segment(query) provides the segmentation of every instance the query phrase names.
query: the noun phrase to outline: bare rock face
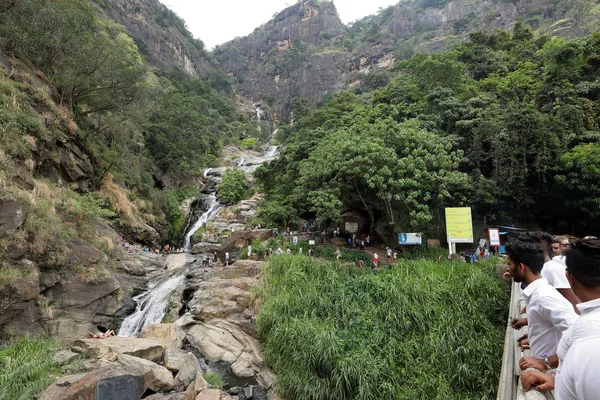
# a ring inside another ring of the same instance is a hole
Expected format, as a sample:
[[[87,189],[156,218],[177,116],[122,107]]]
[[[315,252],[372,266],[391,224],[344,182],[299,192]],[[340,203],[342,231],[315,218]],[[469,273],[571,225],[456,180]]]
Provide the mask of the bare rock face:
[[[258,284],[256,275],[261,263],[247,260],[241,260],[228,267],[224,267],[215,272],[215,278],[201,283],[189,304],[190,311],[176,322],[185,331],[188,342],[209,360],[214,362],[223,361],[231,364],[232,371],[236,376],[249,378],[254,377],[262,371],[262,361],[260,344],[254,336],[254,319],[252,287]]]
[[[179,69],[191,76],[205,76],[216,69],[211,63],[202,43],[194,39],[185,27],[185,23],[171,11],[157,0],[105,0],[97,2],[102,6],[109,17],[125,26],[138,45],[142,54],[148,57],[149,62],[153,67],[171,69]]]
[[[25,220],[30,207],[21,201],[13,200],[0,200],[0,237],[2,237],[13,233],[22,225]]]

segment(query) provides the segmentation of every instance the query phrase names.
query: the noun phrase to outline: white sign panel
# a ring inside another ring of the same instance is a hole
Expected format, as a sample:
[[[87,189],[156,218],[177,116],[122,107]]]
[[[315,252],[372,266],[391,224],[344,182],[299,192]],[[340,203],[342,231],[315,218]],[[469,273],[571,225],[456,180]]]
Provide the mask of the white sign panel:
[[[491,228],[487,231],[489,232],[490,246],[499,246],[501,245],[500,238],[499,230],[494,228]]]
[[[420,233],[399,233],[398,236],[398,243],[401,245],[421,245],[422,243],[422,237]]]
[[[358,222],[345,222],[345,229],[347,232],[354,233],[358,231]]]
[[[293,236],[293,244],[296,245],[298,244],[298,236]]]

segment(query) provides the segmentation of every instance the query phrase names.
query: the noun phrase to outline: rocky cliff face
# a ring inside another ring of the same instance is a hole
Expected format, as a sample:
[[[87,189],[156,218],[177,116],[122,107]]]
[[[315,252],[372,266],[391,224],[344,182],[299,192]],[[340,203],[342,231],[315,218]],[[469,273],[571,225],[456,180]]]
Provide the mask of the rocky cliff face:
[[[108,17],[125,26],[136,42],[141,53],[148,57],[149,64],[157,68],[174,69],[179,69],[191,76],[204,76],[215,69],[210,56],[205,50],[202,42],[193,38],[191,34],[186,28],[184,22],[165,6],[157,0],[95,0],[104,10]]]
[[[598,17],[593,11],[594,0],[581,0],[570,2],[547,0],[519,0],[511,2],[460,0],[450,1],[439,7],[421,8],[418,1],[407,1],[381,11],[378,15],[365,18],[347,28],[341,23],[333,3],[306,0],[286,9],[248,36],[236,39],[216,48],[214,54],[223,70],[235,79],[238,93],[253,101],[270,107],[275,119],[288,116],[295,98],[306,98],[313,102],[326,94],[361,85],[369,73],[391,67],[397,60],[405,58],[416,52],[428,52],[444,50],[465,40],[471,31],[511,30],[516,21],[522,21],[542,33],[572,37],[587,34],[595,29]]]

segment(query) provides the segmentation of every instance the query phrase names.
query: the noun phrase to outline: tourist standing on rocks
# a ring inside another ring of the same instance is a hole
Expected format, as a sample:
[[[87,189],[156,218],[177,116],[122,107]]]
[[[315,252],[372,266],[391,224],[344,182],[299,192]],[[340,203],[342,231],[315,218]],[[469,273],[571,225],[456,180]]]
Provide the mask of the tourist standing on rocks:
[[[378,271],[378,264],[379,258],[377,253],[374,253],[373,256],[373,264],[375,268],[376,271]]]
[[[226,252],[225,255],[225,261],[226,265],[229,265],[230,260],[230,256],[229,252]]]
[[[579,240],[574,247],[566,251],[567,259],[567,277],[575,293],[583,302],[577,305],[581,313],[581,317],[564,333],[558,347],[557,358],[550,360],[551,368],[559,367],[555,376],[544,372],[547,368],[543,365],[539,365],[539,371],[529,370],[521,372],[521,378],[525,391],[534,388],[539,391],[546,391],[556,388],[554,395],[556,400],[580,400],[597,399],[600,392],[600,381],[597,377],[597,372],[600,368],[600,240],[596,239]]]
[[[248,258],[251,258],[252,254],[252,247],[250,243],[247,248],[247,252]]]

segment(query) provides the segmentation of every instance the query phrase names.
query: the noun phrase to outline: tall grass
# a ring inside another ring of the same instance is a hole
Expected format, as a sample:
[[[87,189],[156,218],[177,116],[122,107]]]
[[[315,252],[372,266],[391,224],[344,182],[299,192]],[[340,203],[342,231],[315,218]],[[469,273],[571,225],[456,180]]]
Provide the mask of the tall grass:
[[[306,257],[283,257],[274,257],[266,269],[261,291],[263,305],[257,321],[259,338],[265,343],[264,359],[277,373],[277,384],[283,397],[299,399],[471,399],[494,398],[501,361],[503,334],[499,326],[503,326],[508,302],[505,286],[495,277],[492,263],[488,265],[412,260],[401,260],[396,268],[375,274],[334,262],[316,263]]]
[[[6,346],[0,346],[0,400],[30,400],[37,399],[54,380],[60,369],[52,363],[52,354],[60,348],[55,342],[47,339],[28,337],[13,338]]]

